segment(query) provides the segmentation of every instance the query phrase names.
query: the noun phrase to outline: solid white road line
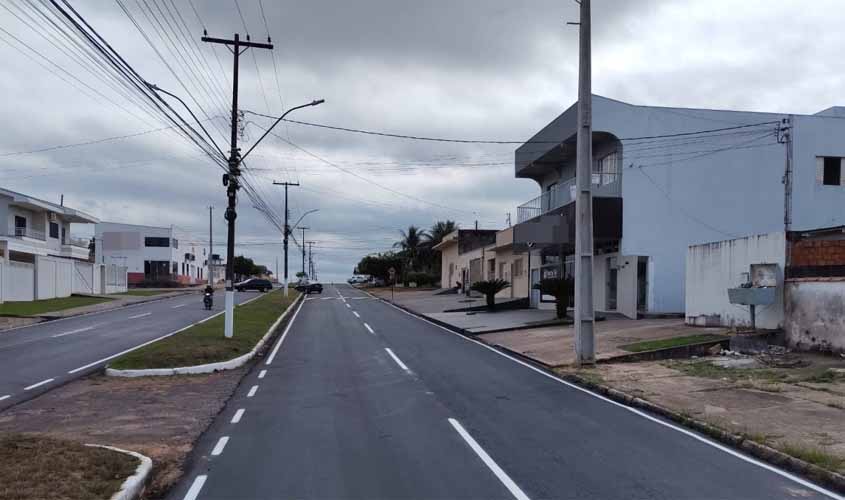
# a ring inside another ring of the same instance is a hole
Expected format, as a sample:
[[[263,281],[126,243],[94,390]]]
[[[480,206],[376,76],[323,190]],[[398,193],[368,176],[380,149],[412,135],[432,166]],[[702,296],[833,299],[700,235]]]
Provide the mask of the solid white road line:
[[[140,314],[132,316],[131,316],[127,319],[136,319],[148,316],[152,314],[152,312],[148,312],[146,313]]]
[[[357,312],[353,311],[353,314],[357,317],[355,318],[360,318],[360,316]]]
[[[470,447],[496,476],[517,500],[529,500],[529,498],[519,487],[498,465],[462,426],[458,421],[453,418],[449,418],[448,421],[458,433],[467,443]]]
[[[410,371],[408,367],[400,360],[390,348],[384,348],[387,352],[392,358],[400,367],[400,368],[409,373],[410,373]]]
[[[25,386],[24,390],[30,390],[49,383],[55,380],[53,379],[55,378],[50,378],[26,387]]]
[[[54,338],[61,337],[78,333],[81,333],[87,331],[93,330],[97,325],[94,325],[87,327],[69,331],[58,334],[51,336]]]
[[[371,327],[366,323],[364,323],[365,328],[369,331],[369,333],[373,334],[375,333]]]
[[[189,304],[185,303],[177,305],[171,307],[174,309],[179,308],[180,308],[185,306]]]
[[[223,314],[226,311],[221,311],[196,322],[179,329],[133,347],[109,356],[69,371],[68,374],[74,374],[78,372],[92,367],[138,349],[145,346],[176,334],[189,328],[203,323]],[[245,305],[262,296],[256,296],[237,305],[240,306]]]
[[[3,395],[5,396],[0,396],[0,401],[2,401],[11,397],[11,395]]]
[[[196,500],[203,486],[207,479],[207,475],[198,475],[195,479],[191,486],[185,495],[184,500]]]
[[[757,466],[779,475],[816,492],[837,500],[845,500],[845,498],[833,492],[776,467],[736,451],[726,446],[699,435],[694,432],[654,417],[641,410],[618,402],[593,392],[585,388],[558,378],[528,363],[511,356],[477,340],[466,337],[426,319],[422,318],[388,302],[382,301],[384,303],[411,317],[440,329],[468,342],[475,344],[527,368],[556,382],[582,392],[610,404],[626,410],[660,425],[684,434],[698,441],[708,445],[746,462]]]
[[[211,453],[212,456],[219,456],[223,452],[225,447],[228,442],[229,438],[228,436],[222,436],[218,441],[213,449]]]
[[[261,370],[258,376],[258,379],[263,379],[265,376],[267,372],[267,370]]]
[[[231,420],[231,423],[234,424],[239,423],[245,411],[245,409],[238,409]]]
[[[302,308],[304,301],[302,301],[288,323],[283,333],[275,345],[273,350],[264,365],[270,365],[274,359],[280,347],[285,339],[299,312]]]
[[[248,398],[250,398],[254,396],[257,391],[259,387],[258,385],[253,385],[247,395]]]

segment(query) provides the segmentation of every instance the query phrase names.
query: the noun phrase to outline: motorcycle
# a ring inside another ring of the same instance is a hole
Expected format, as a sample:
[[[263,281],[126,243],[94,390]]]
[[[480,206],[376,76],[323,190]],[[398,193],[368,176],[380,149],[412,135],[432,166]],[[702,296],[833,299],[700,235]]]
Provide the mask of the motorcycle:
[[[211,310],[213,306],[213,297],[211,293],[205,293],[204,296],[203,300],[204,308],[207,310]]]

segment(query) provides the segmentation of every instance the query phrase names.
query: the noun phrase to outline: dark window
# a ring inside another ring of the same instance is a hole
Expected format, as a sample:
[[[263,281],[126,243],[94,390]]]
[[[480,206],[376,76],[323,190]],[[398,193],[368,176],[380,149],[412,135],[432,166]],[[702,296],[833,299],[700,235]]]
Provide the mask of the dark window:
[[[25,217],[19,216],[15,216],[15,236],[24,236],[26,233],[27,221]]]
[[[826,185],[834,185],[839,186],[841,183],[841,158],[835,157],[824,157],[823,184]]]
[[[177,274],[178,272],[178,264],[179,263],[173,262],[172,266],[172,270],[173,274]]]
[[[57,239],[59,236],[59,226],[57,223],[51,222],[49,226],[49,234],[51,238],[53,238]]]
[[[170,247],[170,242],[169,238],[163,237],[145,237],[145,247]]]

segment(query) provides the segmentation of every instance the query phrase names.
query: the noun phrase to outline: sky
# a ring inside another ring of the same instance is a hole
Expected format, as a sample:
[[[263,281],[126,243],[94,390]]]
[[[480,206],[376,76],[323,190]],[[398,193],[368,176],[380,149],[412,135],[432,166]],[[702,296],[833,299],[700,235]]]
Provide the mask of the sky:
[[[200,42],[203,30],[221,39],[248,33],[253,41],[273,40],[274,50],[251,49],[240,58],[241,148],[250,148],[271,121],[254,113],[277,116],[290,107],[324,98],[324,104],[291,113],[291,119],[342,127],[428,137],[512,141],[525,141],[577,100],[578,27],[565,24],[578,19],[575,1],[449,0],[359,0],[354,2],[319,0],[74,0],[69,3],[148,81],[181,97],[209,130],[220,149],[227,153],[232,55],[225,49]],[[214,206],[212,225],[216,253],[225,254],[225,192],[219,167],[172,130],[120,92],[97,68],[84,61],[34,9],[44,9],[45,0],[10,0],[0,3],[0,89],[4,97],[0,112],[0,183],[2,187],[65,204],[107,221],[178,227],[198,249],[208,245],[208,206]],[[790,1],[676,0],[593,0],[593,92],[635,104],[800,113],[813,113],[833,105],[845,105],[844,11],[839,0]],[[252,152],[245,168],[249,181],[274,213],[283,215],[283,190],[272,181],[299,182],[289,190],[292,224],[304,214],[305,240],[311,241],[319,280],[346,280],[362,255],[390,249],[409,224],[427,228],[439,220],[456,220],[461,227],[503,228],[518,206],[540,194],[535,181],[514,178],[514,145],[453,144],[381,137],[282,123]],[[238,205],[237,251],[274,270],[281,257],[281,233],[242,195]],[[37,152],[33,151],[124,135],[129,138]],[[292,243],[291,275],[300,267],[299,247]],[[73,229],[80,237],[93,233],[93,228],[80,226]]]

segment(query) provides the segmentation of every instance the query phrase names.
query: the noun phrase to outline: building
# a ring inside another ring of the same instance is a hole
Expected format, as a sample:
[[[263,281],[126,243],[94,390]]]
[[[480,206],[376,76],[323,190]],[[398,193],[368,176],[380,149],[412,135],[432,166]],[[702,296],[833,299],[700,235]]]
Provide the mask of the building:
[[[69,296],[73,293],[108,293],[125,289],[125,275],[118,267],[106,268],[89,263],[89,239],[72,236],[72,224],[96,224],[98,219],[81,211],[5,189],[0,188],[0,301],[27,301]]]
[[[845,108],[837,107],[807,115],[641,106],[593,95],[593,156],[594,306],[597,311],[618,312],[632,318],[643,312],[682,313],[685,307],[685,271],[687,251],[691,245],[752,234],[763,234],[784,230],[785,187],[782,182],[786,160],[785,129],[790,126],[793,141],[791,199],[792,229],[799,231],[845,224],[845,178],[841,169],[845,151]],[[537,182],[538,196],[518,207],[518,222],[513,229],[513,254],[531,254],[530,282],[573,272],[577,102],[515,151],[515,176]]]
[[[207,278],[204,255],[208,253],[205,248],[190,241],[190,235],[171,227],[158,227],[107,222],[99,222],[95,229],[95,259],[98,264],[116,264],[127,267],[129,285],[136,285],[145,282],[174,282],[184,285],[193,285],[203,283]]]
[[[695,325],[746,328],[752,326],[750,306],[731,302],[728,290],[747,287],[753,290],[760,287],[767,288],[755,308],[754,326],[758,329],[783,330],[786,342],[791,348],[845,353],[845,227],[839,226],[802,231],[781,231],[691,246],[688,250],[686,265],[686,323]],[[770,268],[768,283],[759,283],[761,274],[754,270]]]
[[[528,296],[528,288],[526,255],[515,255],[513,252],[512,227],[504,230],[457,230],[445,236],[433,249],[441,253],[441,287],[448,288],[459,286],[462,290],[481,280],[503,279],[512,285],[498,294],[498,298],[522,298]]]

